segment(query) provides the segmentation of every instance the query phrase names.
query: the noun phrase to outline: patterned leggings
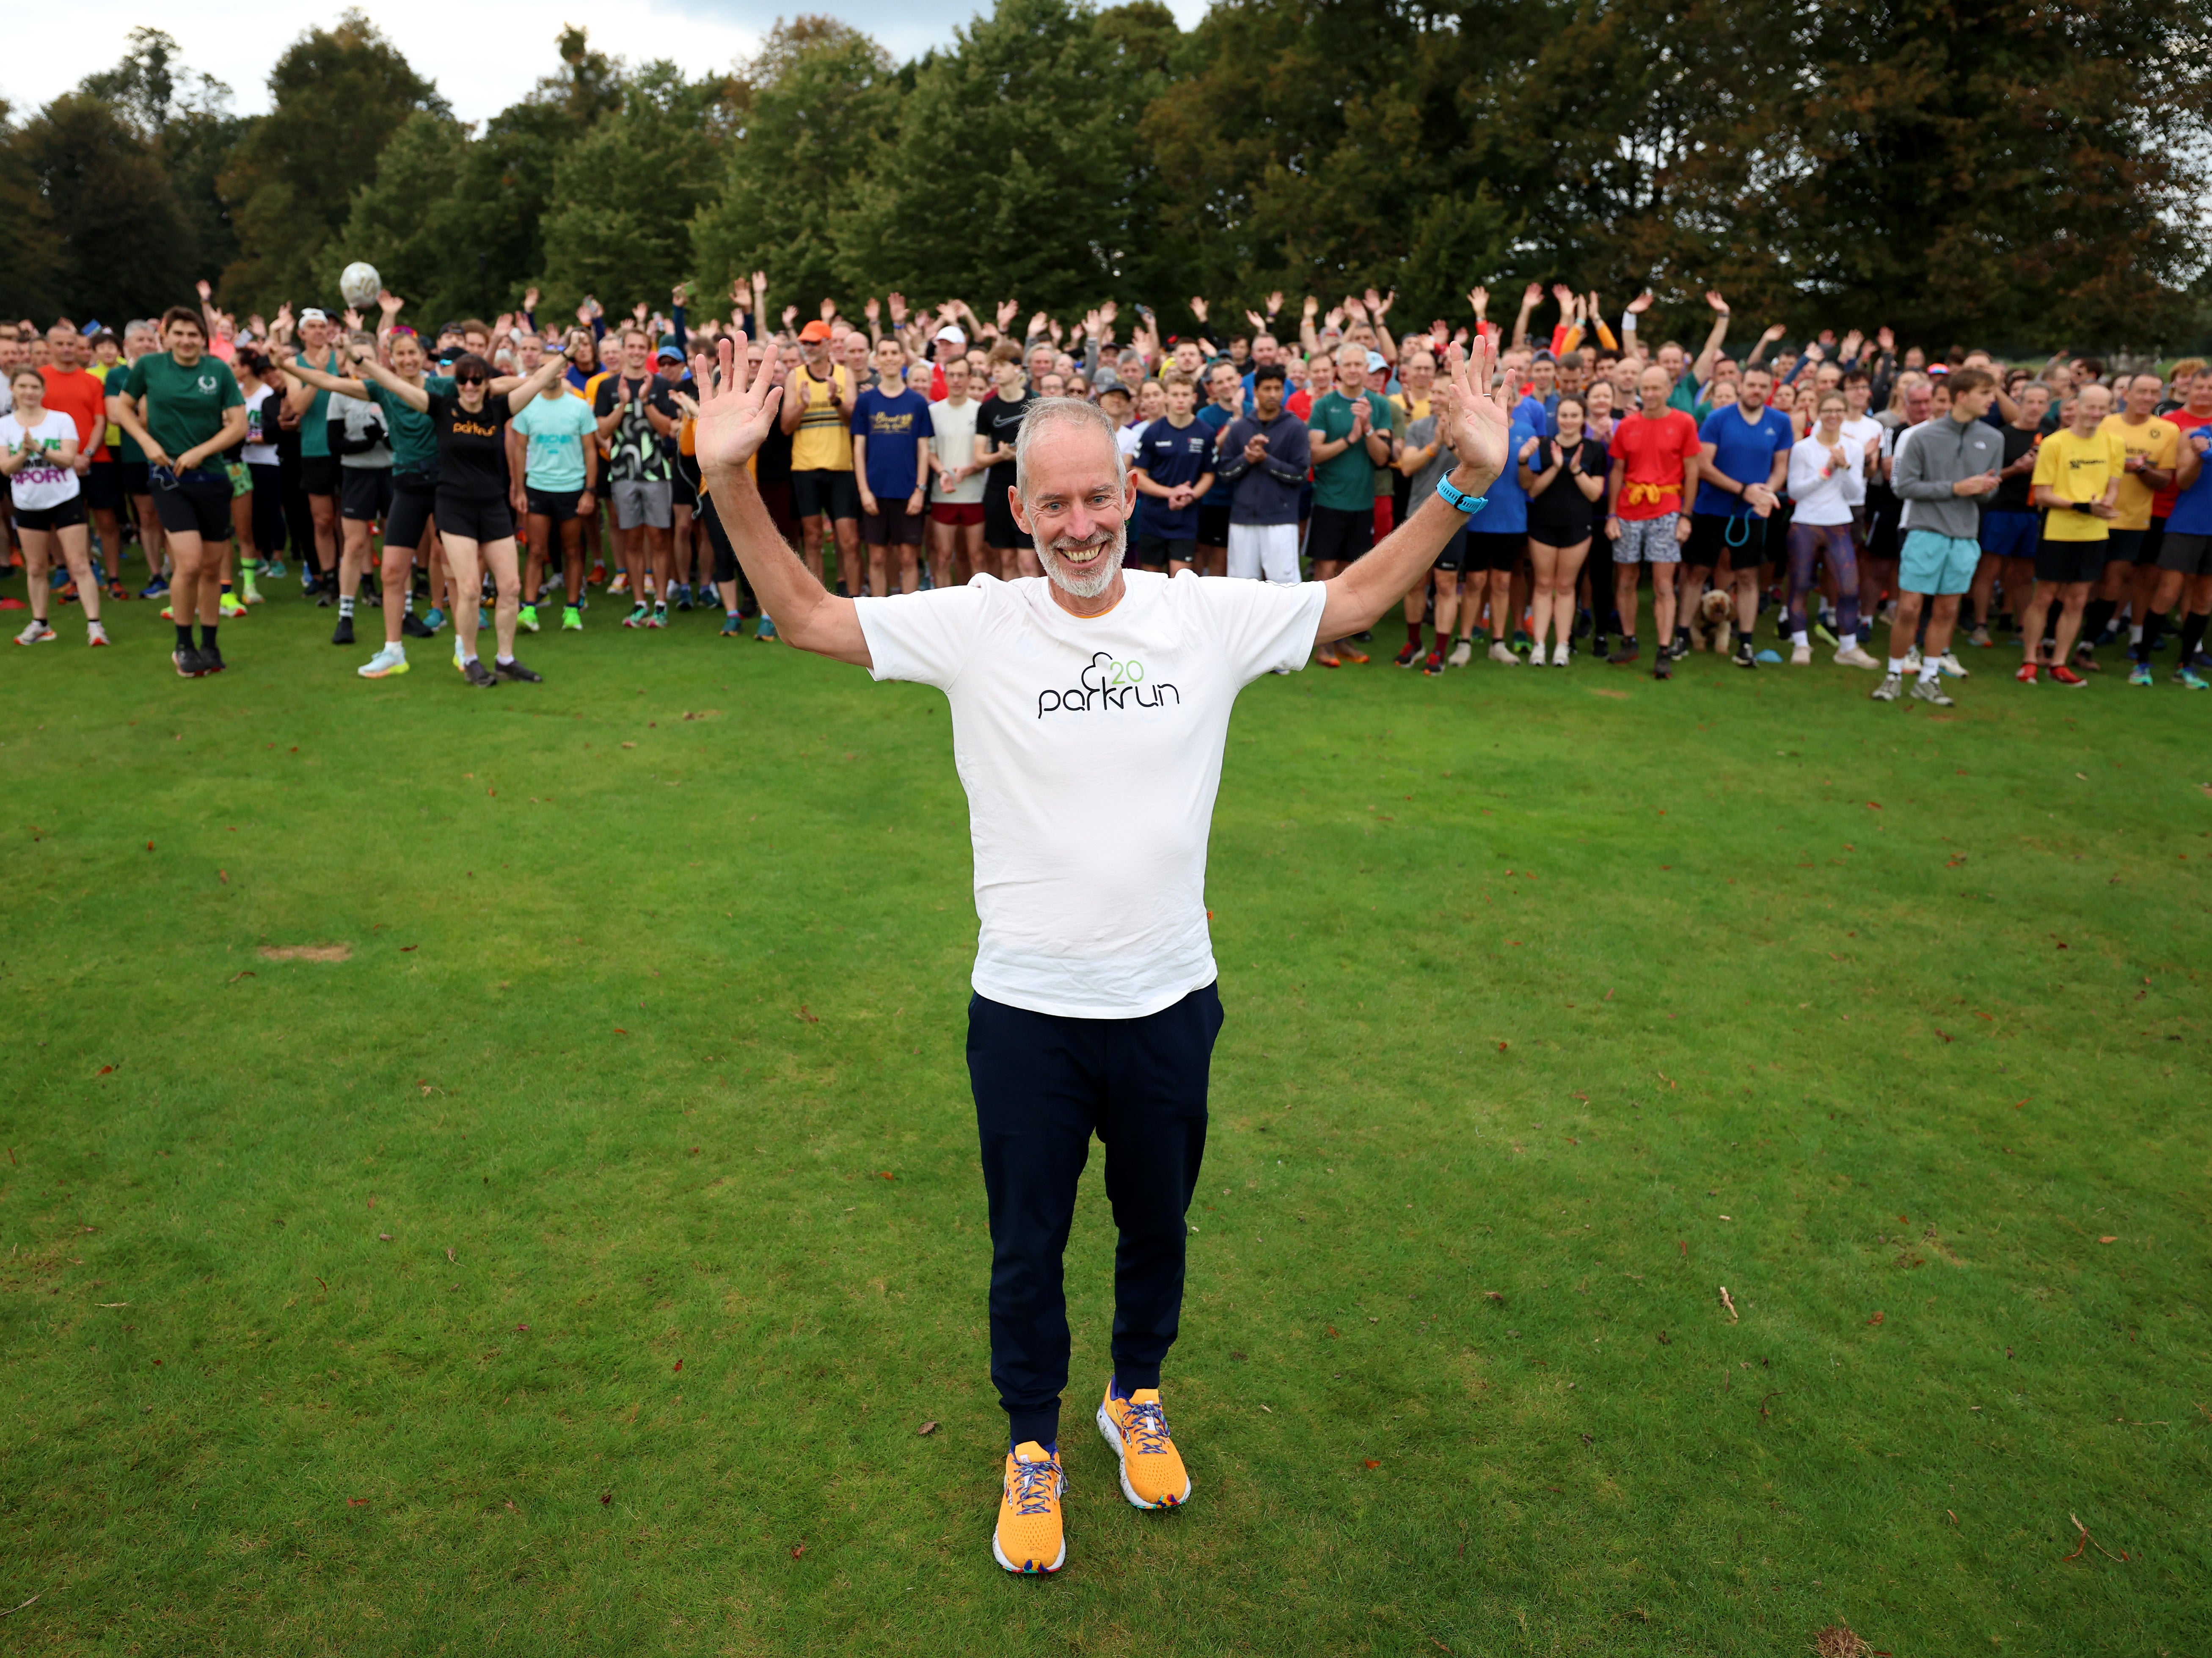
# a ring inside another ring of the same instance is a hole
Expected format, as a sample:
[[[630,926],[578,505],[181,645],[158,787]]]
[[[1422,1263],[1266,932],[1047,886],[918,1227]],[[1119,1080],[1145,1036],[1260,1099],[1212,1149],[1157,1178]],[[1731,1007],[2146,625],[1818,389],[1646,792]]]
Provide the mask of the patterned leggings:
[[[1838,636],[1848,639],[1856,633],[1859,619],[1859,577],[1856,552],[1849,524],[1819,526],[1794,521],[1788,533],[1789,593],[1784,627],[1794,636],[1808,628],[1803,597],[1813,587],[1816,563],[1825,556],[1838,583]]]

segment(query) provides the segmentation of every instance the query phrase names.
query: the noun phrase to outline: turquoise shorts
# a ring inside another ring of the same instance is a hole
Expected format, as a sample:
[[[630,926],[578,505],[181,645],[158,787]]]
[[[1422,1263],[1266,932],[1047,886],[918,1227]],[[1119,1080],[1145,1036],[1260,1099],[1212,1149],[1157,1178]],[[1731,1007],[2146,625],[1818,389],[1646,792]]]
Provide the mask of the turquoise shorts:
[[[1904,591],[1923,594],[1961,595],[1969,590],[1982,551],[1977,539],[1949,537],[1929,530],[1909,530],[1901,548],[1899,581]]]

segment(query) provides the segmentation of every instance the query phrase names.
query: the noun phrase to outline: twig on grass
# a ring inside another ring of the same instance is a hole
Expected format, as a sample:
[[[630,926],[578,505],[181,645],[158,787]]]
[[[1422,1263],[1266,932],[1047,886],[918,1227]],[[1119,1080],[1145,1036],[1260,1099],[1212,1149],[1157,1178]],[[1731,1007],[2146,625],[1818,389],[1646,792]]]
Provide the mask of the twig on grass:
[[[2069,1513],[2069,1521],[2076,1527],[2081,1540],[2073,1554],[2062,1557],[2065,1561],[2070,1561],[2081,1557],[2086,1548],[2094,1547],[2102,1555],[2120,1564],[2126,1564],[2129,1557],[2124,1551],[2116,1555],[2095,1541],[2077,1517]]]
[[[5,1612],[0,1612],[0,1617],[12,1616],[15,1612],[21,1611],[40,1599],[43,1592],[34,1594],[20,1605]]]
[[[1727,1311],[1731,1323],[1738,1322],[1738,1313],[1733,1300],[1725,1286],[1721,1286],[1718,1291],[1720,1301]]]

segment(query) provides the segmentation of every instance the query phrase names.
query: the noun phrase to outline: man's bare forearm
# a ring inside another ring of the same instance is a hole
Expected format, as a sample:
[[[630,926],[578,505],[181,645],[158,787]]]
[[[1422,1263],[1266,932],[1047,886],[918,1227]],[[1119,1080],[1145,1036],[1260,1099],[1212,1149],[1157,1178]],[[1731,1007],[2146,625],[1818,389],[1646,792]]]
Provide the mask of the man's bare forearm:
[[[1328,595],[1318,637],[1330,640],[1364,631],[1401,600],[1417,576],[1428,569],[1462,525],[1480,526],[1480,514],[1472,521],[1433,493],[1407,521],[1348,570],[1326,582]],[[1451,477],[1455,486],[1479,495],[1495,478],[1462,466]]]

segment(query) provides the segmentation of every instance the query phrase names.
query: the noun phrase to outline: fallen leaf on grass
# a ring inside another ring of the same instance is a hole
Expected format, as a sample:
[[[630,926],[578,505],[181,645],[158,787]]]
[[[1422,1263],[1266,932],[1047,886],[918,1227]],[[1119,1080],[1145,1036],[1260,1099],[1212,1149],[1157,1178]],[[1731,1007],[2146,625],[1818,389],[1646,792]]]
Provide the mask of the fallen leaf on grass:
[[[2111,1244],[2118,1241],[2117,1235],[2105,1235],[2099,1238],[2098,1241],[2101,1244]]]
[[[803,1543],[793,1546],[790,1551],[792,1558],[795,1560],[799,1558],[804,1555],[805,1546]]]
[[[112,1064],[101,1067],[96,1076],[104,1076],[112,1073],[115,1068]]]
[[[1378,1468],[1381,1465],[1379,1460],[1368,1459],[1364,1460],[1364,1466],[1370,1469]]]
[[[611,1504],[611,1493],[603,1493],[599,1500],[603,1506]]]
[[[392,1234],[380,1233],[378,1235],[379,1240],[389,1242],[393,1240]]]
[[[890,1171],[878,1171],[878,1177],[886,1180],[893,1180],[896,1177]]]
[[[1718,1291],[1720,1301],[1727,1311],[1732,1324],[1738,1321],[1737,1310],[1729,1292],[1725,1286],[1720,1286]]]
[[[112,1303],[99,1303],[100,1308],[116,1308],[129,1307],[131,1303],[126,1301],[120,1301]]]
[[[1846,1625],[1831,1625],[1818,1631],[1814,1637],[1814,1649],[1819,1658],[1869,1658],[1869,1649],[1866,1643]]]
[[[1505,1299],[1502,1293],[1493,1290],[1485,1290],[1486,1297],[1500,1304],[1504,1303]]]
[[[530,1330],[531,1326],[526,1323],[520,1323],[514,1327],[517,1332],[526,1332]]]
[[[447,1247],[444,1252],[449,1263],[458,1263],[454,1250],[450,1247]]]
[[[1959,1526],[1960,1522],[1954,1512],[1947,1509],[1946,1512],[1951,1524],[1955,1527]]]
[[[265,959],[275,960],[307,960],[324,962],[340,962],[350,960],[351,949],[349,943],[324,943],[287,946],[262,946],[258,952]]]
[[[507,1509],[518,1515],[521,1512],[511,1499],[506,1499],[504,1504]]]
[[[371,1499],[349,1497],[346,1500],[348,1506],[368,1506]]]
[[[1935,1029],[1935,1033],[1947,1045],[1953,1043],[1954,1039],[1953,1036],[1942,1031],[1939,1027],[1930,1027]]]
[[[917,1436],[927,1436],[938,1429],[939,1423],[933,1420],[921,1424],[917,1430]]]
[[[1671,1344],[1671,1338],[1668,1332],[1663,1329],[1657,1332],[1657,1340],[1662,1344]]]
[[[1878,1310],[1866,1320],[1869,1326],[1881,1326],[1885,1321],[1885,1315],[1884,1312]]]
[[[673,1373],[680,1373],[684,1367],[684,1362],[679,1359],[674,1362]]]
[[[812,1015],[806,1004],[801,1004],[795,1016],[805,1022],[812,1023],[819,1022],[819,1016]]]

